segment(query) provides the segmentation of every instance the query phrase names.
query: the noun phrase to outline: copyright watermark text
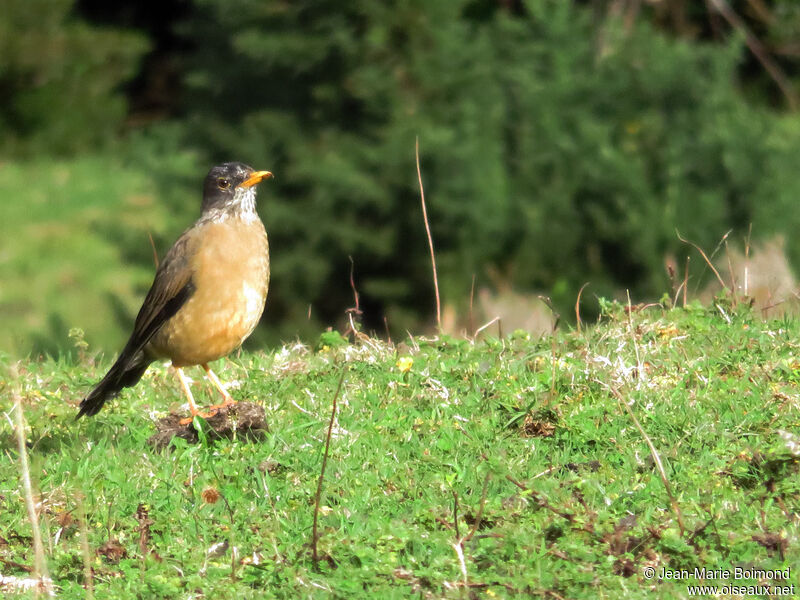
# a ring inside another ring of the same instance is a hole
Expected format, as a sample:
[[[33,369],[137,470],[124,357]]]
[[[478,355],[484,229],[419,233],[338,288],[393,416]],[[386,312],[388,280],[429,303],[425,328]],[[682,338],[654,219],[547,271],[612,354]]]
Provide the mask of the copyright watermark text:
[[[669,581],[695,581],[712,583],[703,585],[687,585],[687,595],[710,596],[730,595],[753,596],[763,595],[781,597],[790,597],[796,594],[795,584],[790,582],[791,568],[777,569],[765,569],[738,567],[730,569],[713,569],[702,567],[691,569],[672,569],[664,567],[657,568],[648,566],[641,571],[646,580]]]

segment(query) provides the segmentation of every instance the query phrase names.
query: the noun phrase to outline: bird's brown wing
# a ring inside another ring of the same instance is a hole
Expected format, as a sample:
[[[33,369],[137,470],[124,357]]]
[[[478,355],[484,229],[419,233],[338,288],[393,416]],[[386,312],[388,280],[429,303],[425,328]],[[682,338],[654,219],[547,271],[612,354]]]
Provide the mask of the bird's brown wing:
[[[152,285],[137,316],[132,334],[128,344],[133,351],[141,350],[165,322],[177,313],[194,292],[191,268],[189,258],[195,250],[192,237],[187,230],[176,242],[168,252],[159,266]]]

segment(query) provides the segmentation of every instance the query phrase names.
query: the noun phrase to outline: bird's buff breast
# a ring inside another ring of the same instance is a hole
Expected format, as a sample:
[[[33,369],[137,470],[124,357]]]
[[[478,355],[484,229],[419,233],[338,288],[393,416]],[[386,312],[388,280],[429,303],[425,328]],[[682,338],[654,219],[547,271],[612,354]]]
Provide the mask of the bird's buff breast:
[[[269,263],[267,235],[259,219],[250,222],[238,221],[232,228],[230,222],[210,222],[202,226],[208,229],[201,237],[204,242],[197,249],[190,263],[195,290],[191,297],[172,318],[168,320],[151,341],[150,350],[157,356],[171,359],[174,366],[186,366],[206,363],[227,355],[241,344],[252,332],[263,313],[269,281]]]

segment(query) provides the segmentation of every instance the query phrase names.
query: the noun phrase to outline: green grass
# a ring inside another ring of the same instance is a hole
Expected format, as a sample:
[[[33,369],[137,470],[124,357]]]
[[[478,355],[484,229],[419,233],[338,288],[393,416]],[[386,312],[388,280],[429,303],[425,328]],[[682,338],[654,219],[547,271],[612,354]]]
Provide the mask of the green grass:
[[[87,513],[89,552],[96,598],[440,598],[529,596],[559,598],[688,598],[687,580],[660,582],[643,577],[645,567],[728,569],[735,567],[792,568],[790,584],[798,588],[798,547],[800,408],[800,320],[761,322],[748,310],[725,305],[668,310],[655,306],[627,313],[622,306],[607,303],[599,325],[538,340],[519,333],[502,340],[411,339],[394,348],[373,340],[340,346],[336,334],[325,334],[317,350],[290,346],[273,353],[243,354],[219,365],[222,379],[234,382],[233,396],[264,404],[272,431],[259,443],[237,440],[152,451],[147,444],[155,418],[180,405],[178,386],[164,367],[158,367],[94,418],[74,423],[75,404],[109,364],[24,363],[23,386],[33,477],[38,488],[48,564],[61,598],[84,598],[79,495]],[[0,443],[6,459],[0,463],[0,573],[25,576],[14,564],[32,565],[31,530],[22,500],[17,453],[8,419],[0,421]],[[347,365],[321,498],[319,551],[324,558],[316,571],[310,553],[314,501],[333,396],[343,365]],[[626,400],[660,455],[685,526],[682,532],[648,446],[614,392]],[[238,551],[207,558],[209,547],[225,540]],[[464,571],[456,552],[457,540],[470,535],[461,545]],[[2,400],[8,403],[8,381],[4,381]],[[150,522],[148,535],[142,525],[145,511]],[[225,498],[213,503],[213,489]]]

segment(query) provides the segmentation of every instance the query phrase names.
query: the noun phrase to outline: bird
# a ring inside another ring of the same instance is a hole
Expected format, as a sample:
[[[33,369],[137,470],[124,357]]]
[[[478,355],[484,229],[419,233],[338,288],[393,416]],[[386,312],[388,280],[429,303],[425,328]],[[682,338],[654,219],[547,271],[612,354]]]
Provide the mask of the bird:
[[[264,226],[256,211],[256,184],[274,176],[268,171],[257,171],[241,162],[228,162],[212,167],[204,180],[200,218],[183,232],[158,265],[153,282],[138,313],[130,336],[116,361],[104,377],[80,403],[76,419],[97,414],[107,401],[117,396],[123,389],[136,385],[153,361],[167,359],[171,361],[189,405],[191,417],[180,422],[187,425],[196,416],[211,417],[220,408],[235,403],[208,363],[232,353],[251,334],[262,316],[268,291],[270,269],[268,237]],[[222,403],[210,407],[208,413],[201,412],[195,403],[183,368],[200,364],[223,399]]]

